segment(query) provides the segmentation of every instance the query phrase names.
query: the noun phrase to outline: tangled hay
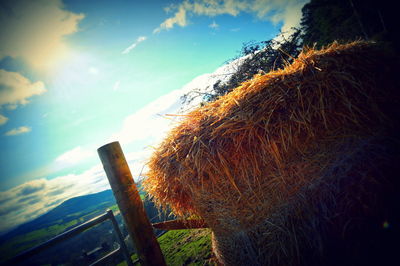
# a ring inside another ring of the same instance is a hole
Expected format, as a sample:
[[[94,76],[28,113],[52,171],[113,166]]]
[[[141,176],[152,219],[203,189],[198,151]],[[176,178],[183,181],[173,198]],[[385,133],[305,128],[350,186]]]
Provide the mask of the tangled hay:
[[[334,44],[322,50],[305,49],[292,64],[282,69],[255,77],[221,98],[189,113],[181,123],[173,129],[153,154],[149,162],[149,171],[144,186],[155,202],[162,206],[169,206],[175,214],[182,216],[197,215],[204,219],[213,232],[213,246],[215,254],[221,263],[231,265],[334,265],[364,261],[355,255],[377,245],[381,236],[381,224],[390,217],[397,186],[392,175],[396,168],[395,159],[399,157],[397,150],[398,109],[399,99],[396,94],[399,79],[395,72],[398,66],[396,61],[375,44],[366,42],[353,42],[346,44]],[[367,231],[372,242],[365,235]],[[347,255],[346,261],[340,261]]]

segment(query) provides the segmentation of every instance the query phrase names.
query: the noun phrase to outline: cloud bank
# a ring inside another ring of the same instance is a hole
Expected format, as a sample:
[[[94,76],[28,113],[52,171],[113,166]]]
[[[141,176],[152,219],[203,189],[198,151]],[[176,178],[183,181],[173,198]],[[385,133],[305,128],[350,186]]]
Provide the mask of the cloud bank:
[[[81,195],[98,192],[109,188],[108,182],[100,165],[98,165],[78,175],[72,174],[55,178],[50,180],[44,179],[40,179],[34,180],[0,193],[0,233],[9,230],[17,225],[35,218],[55,207],[67,199]]]
[[[43,178],[30,181],[6,191],[0,192],[0,233],[3,233],[23,223],[31,220],[47,212],[60,204],[66,200],[73,197],[99,192],[110,188],[106,175],[101,164],[98,164],[80,174],[71,174],[54,178],[50,180]],[[144,159],[150,155],[151,149],[142,150],[142,151],[127,153],[125,155],[133,177],[137,181],[140,173],[144,165]]]
[[[140,142],[149,146],[156,145],[167,133],[182,117],[181,115],[199,105],[202,100],[199,96],[189,104],[183,105],[182,96],[190,92],[194,91],[200,95],[211,91],[215,83],[219,80],[223,82],[228,80],[231,75],[235,72],[240,64],[247,57],[243,57],[235,60],[226,65],[222,66],[212,73],[206,73],[195,78],[180,89],[171,92],[158,98],[141,109],[125,118],[121,129],[109,138],[108,142],[114,141],[118,141],[122,144],[126,145],[135,142]]]
[[[38,0],[34,1],[28,0],[5,0],[0,7],[0,36],[2,36],[2,41],[0,45],[0,59],[8,56],[16,58],[20,57],[27,61],[33,67],[38,68],[49,67],[61,56],[66,52],[66,46],[63,39],[66,35],[74,33],[78,30],[78,23],[84,18],[84,14],[78,14],[65,10],[61,0]]]
[[[46,90],[43,82],[39,81],[35,82],[32,82],[28,79],[20,74],[16,72],[10,72],[0,69],[0,107],[4,105],[17,105],[19,104],[24,105],[29,103],[29,98],[35,95],[43,94]]]
[[[55,162],[70,165],[76,164],[94,156],[95,156],[95,154],[92,150],[85,149],[80,146],[68,151],[56,158]]]
[[[253,15],[259,19],[272,21],[274,24],[282,23],[281,31],[286,31],[299,25],[301,14],[301,9],[308,0],[283,0],[279,1],[273,0],[254,0],[250,1],[236,0],[224,0],[220,1],[214,0],[186,0],[181,3],[182,4],[169,6],[166,10],[169,13],[174,12],[173,16],[169,17],[156,28],[152,33],[157,33],[164,30],[169,30],[176,26],[184,27],[188,25],[189,23],[188,17],[199,16],[203,16],[214,17],[220,15],[226,15],[237,16],[241,13],[248,13]]]

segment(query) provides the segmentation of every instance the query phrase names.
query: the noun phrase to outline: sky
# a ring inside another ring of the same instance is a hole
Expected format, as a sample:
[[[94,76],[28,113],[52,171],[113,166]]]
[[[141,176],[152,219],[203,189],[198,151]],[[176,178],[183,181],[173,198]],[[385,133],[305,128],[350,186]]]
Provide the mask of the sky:
[[[22,223],[35,218],[69,198],[110,188],[96,152],[97,148],[112,141],[120,141],[133,175],[138,176],[153,148],[175,123],[168,114],[177,114],[182,106],[180,97],[191,90],[209,86],[224,74],[232,72],[231,66],[224,66],[224,62],[236,56],[244,43],[251,41],[262,41],[272,39],[281,31],[285,32],[298,25],[305,0],[179,0],[174,1],[162,0],[85,0],[7,0],[0,3],[0,119],[0,234]]]

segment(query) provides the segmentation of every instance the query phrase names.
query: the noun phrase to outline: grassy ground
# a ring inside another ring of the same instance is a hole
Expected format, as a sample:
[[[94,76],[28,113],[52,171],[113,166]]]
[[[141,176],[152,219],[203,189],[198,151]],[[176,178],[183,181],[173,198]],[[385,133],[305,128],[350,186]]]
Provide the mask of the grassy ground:
[[[206,229],[197,229],[195,230],[176,230],[170,231],[158,238],[159,243],[166,261],[167,265],[215,265],[212,261],[210,231]],[[123,266],[127,265],[125,261],[117,265],[119,266]],[[132,260],[136,260],[137,258],[136,254],[132,256]]]

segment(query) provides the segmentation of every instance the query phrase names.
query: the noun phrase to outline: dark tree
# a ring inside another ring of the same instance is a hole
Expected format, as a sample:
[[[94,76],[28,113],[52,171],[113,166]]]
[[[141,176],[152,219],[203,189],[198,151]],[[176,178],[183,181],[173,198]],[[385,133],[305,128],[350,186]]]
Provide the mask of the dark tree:
[[[375,1],[369,0],[312,0],[302,8],[301,28],[293,30],[292,34],[288,36],[281,34],[275,38],[267,41],[257,42],[252,41],[244,44],[238,56],[229,61],[246,56],[248,57],[238,64],[236,69],[227,82],[216,81],[211,91],[206,93],[198,89],[183,96],[183,100],[187,103],[198,97],[202,97],[203,102],[213,101],[229,92],[245,81],[251,79],[256,73],[262,73],[281,68],[292,62],[293,58],[297,56],[304,45],[319,48],[328,45],[334,41],[345,42],[363,39],[380,42],[393,51],[398,52],[400,47],[398,39],[397,10],[392,1],[388,0]]]
[[[336,40],[343,41],[351,41],[359,39],[371,40],[385,42],[389,42],[395,45],[398,43],[396,34],[397,30],[396,16],[394,13],[396,9],[392,1],[384,0],[380,1],[364,0],[312,0],[302,8],[303,14],[301,24],[304,44],[311,46],[315,44],[319,47],[329,44]]]

